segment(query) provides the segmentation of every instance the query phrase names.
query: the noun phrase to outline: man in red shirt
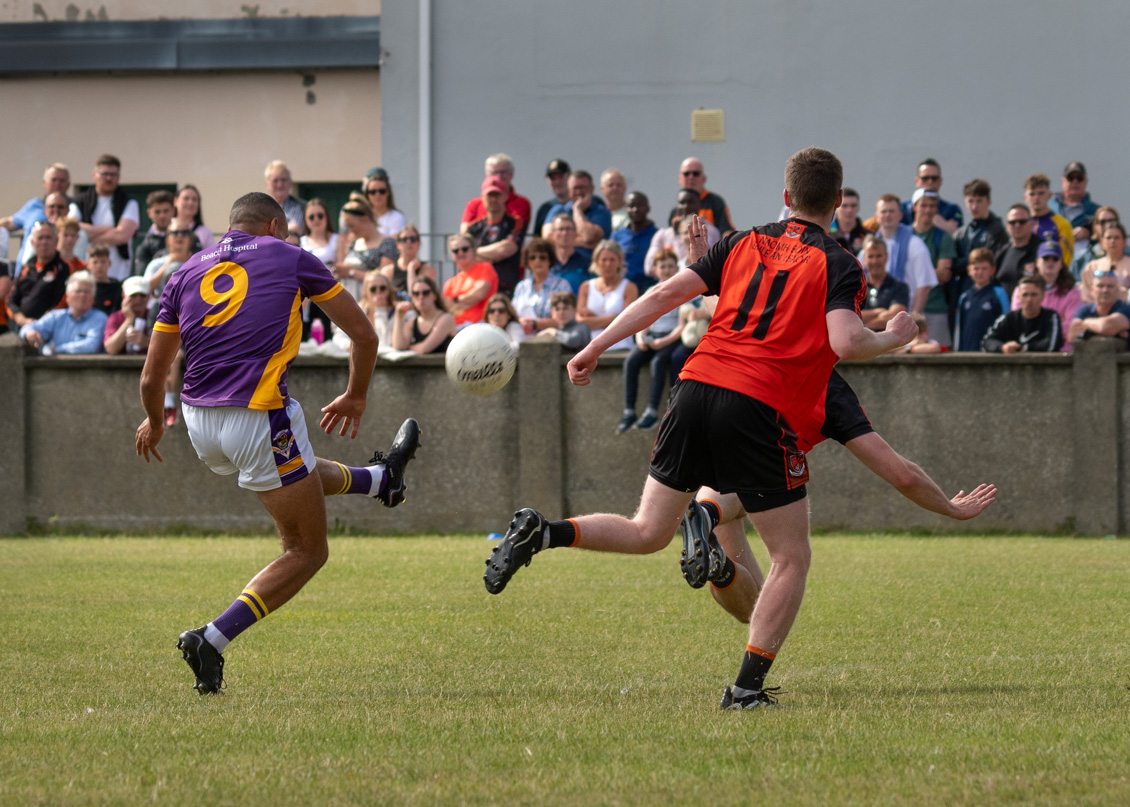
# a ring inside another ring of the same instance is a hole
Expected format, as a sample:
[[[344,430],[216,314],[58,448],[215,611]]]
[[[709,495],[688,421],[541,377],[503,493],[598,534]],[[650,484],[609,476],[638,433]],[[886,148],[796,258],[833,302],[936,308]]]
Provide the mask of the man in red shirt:
[[[788,634],[803,598],[810,555],[806,495],[807,463],[791,424],[810,416],[824,393],[837,359],[867,360],[909,343],[918,329],[904,311],[892,318],[882,333],[864,328],[859,312],[867,291],[862,267],[826,233],[842,197],[842,164],[831,152],[811,147],[793,155],[786,164],[784,201],[794,214],[789,219],[725,236],[701,259],[635,301],[568,364],[571,382],[585,387],[601,353],[616,342],[652,324],[659,316],[701,294],[717,295],[718,303],[708,330],[684,368],[663,419],[638,511],[632,519],[608,513],[550,522],[534,509],[520,509],[486,564],[485,583],[489,592],[499,594],[519,567],[529,563],[536,552],[555,546],[638,554],[657,552],[669,544],[698,486],[705,484],[723,493],[734,493],[760,533],[774,565],[750,622],[749,639],[735,685],[724,692],[722,708],[750,708],[775,703],[774,691],[764,689],[765,674]],[[707,546],[705,578],[723,589],[738,572],[716,542]],[[691,230],[692,242],[705,248],[706,222],[696,215]],[[704,503],[710,522],[731,521],[734,514]]]
[[[514,168],[511,158],[502,152],[487,158],[485,165],[485,179],[496,177],[501,179],[504,187],[505,207],[506,213],[514,218],[520,246],[531,219],[531,204],[529,199],[518,194],[512,184]],[[472,223],[483,218],[486,214],[485,206],[481,197],[475,197],[466,204],[461,221],[460,232],[466,232]]]

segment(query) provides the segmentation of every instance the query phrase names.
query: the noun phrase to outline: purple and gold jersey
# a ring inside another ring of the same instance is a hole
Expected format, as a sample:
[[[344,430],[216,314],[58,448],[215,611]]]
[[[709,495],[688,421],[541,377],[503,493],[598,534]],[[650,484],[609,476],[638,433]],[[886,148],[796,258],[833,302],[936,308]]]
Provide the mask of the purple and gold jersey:
[[[186,360],[182,400],[197,407],[233,406],[267,411],[285,407],[289,399],[285,381],[290,364],[297,355],[301,337],[300,305],[305,297],[321,303],[344,290],[321,261],[298,247],[268,236],[253,236],[233,229],[215,246],[192,256],[169,280],[162,297],[155,330],[181,335]]]

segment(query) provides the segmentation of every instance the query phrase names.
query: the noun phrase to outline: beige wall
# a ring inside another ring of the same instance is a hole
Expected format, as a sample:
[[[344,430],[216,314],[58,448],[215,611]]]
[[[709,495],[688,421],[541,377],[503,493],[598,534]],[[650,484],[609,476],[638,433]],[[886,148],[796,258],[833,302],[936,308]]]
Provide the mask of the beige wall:
[[[26,78],[0,80],[0,109],[19,111],[16,117],[43,125],[0,127],[0,151],[4,157],[4,181],[0,183],[0,215],[9,215],[32,196],[42,194],[42,171],[55,160],[69,165],[73,181],[89,183],[95,157],[107,151],[123,160],[123,182],[190,182],[200,187],[207,226],[223,231],[231,202],[245,192],[264,189],[263,168],[273,158],[287,161],[296,181],[349,181],[360,177],[369,167],[381,164],[379,71],[315,71],[316,82],[306,89],[298,72]],[[315,104],[306,103],[307,89],[315,93]]]
[[[242,0],[155,0],[8,0],[0,4],[0,22],[35,22],[95,19],[122,20],[141,20],[161,18],[180,19],[221,19],[257,16],[266,17],[289,16],[371,16],[380,14],[381,0],[253,0],[249,2]]]

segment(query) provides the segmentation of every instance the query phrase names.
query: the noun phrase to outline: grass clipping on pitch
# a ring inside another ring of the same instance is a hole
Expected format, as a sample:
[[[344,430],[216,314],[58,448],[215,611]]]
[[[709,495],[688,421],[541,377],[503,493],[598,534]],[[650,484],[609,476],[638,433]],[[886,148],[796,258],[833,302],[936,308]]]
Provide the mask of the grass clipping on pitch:
[[[6,691],[0,709],[0,804],[640,804],[1130,804],[1128,595],[1130,542],[1057,539],[939,539],[818,537],[806,603],[767,683],[784,686],[783,709],[752,713],[719,713],[716,702],[736,674],[746,630],[678,575],[678,543],[652,557],[621,557],[561,550],[541,554],[496,598],[485,593],[480,573],[491,544],[481,539],[335,539],[329,564],[292,602],[243,635],[227,650],[227,694],[200,699],[174,646],[178,632],[213,619],[278,550],[273,539],[78,539],[0,541],[0,672]]]

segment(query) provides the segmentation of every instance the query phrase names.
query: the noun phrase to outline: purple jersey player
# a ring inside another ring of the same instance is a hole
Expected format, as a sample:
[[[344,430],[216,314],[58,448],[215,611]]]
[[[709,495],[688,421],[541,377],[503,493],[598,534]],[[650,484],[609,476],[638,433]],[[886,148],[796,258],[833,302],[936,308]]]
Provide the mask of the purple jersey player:
[[[376,357],[377,337],[365,314],[318,259],[285,241],[288,231],[284,212],[270,195],[254,192],[238,199],[230,212],[228,232],[219,244],[193,256],[172,276],[166,287],[142,375],[141,396],[147,416],[136,432],[137,455],[163,460],[157,448],[165,427],[162,407],[164,378],[183,343],[186,367],[181,402],[189,437],[201,460],[219,475],[238,474],[239,485],[256,493],[276,524],[284,552],[252,579],[227,610],[202,628],[183,632],[177,645],[196,676],[195,688],[200,694],[221,692],[223,684],[223,653],[231,640],[294,596],[327,560],[325,495],[366,494],[393,508],[404,500],[404,472],[418,445],[419,426],[411,417],[403,423],[387,453],[377,452],[367,467],[351,467],[313,455],[301,407],[287,392],[286,376],[300,344],[302,301],[312,299],[352,339],[348,390],[322,409],[321,429],[356,438]]]

